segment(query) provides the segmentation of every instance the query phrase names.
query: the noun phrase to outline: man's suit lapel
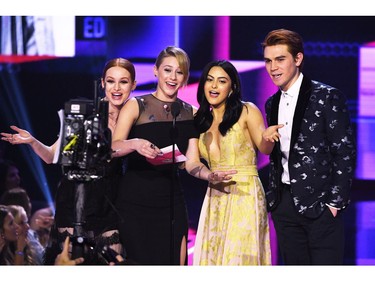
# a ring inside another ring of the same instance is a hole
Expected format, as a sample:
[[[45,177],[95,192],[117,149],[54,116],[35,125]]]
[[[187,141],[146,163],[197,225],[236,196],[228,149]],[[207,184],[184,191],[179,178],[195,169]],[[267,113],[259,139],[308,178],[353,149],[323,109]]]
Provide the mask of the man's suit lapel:
[[[270,125],[276,125],[278,124],[278,120],[279,104],[281,95],[281,91],[279,90],[276,94],[272,102],[271,112],[270,121]]]
[[[293,124],[291,140],[291,145],[290,147],[292,148],[296,141],[299,133],[303,117],[307,107],[308,102],[310,98],[312,90],[311,87],[311,80],[304,76],[301,86],[295,111],[293,119]]]

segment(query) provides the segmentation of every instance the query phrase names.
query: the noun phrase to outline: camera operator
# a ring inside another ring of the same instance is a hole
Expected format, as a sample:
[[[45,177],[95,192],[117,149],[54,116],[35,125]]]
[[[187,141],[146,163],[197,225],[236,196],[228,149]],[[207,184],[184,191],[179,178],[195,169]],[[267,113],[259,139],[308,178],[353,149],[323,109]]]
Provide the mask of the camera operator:
[[[64,242],[64,245],[62,250],[60,254],[58,254],[55,260],[55,265],[76,265],[81,264],[86,260],[82,257],[81,257],[74,259],[72,258],[70,253],[72,246],[70,242],[70,238],[71,237],[67,236]],[[119,254],[112,249],[106,246],[106,247],[101,250],[97,253],[103,260],[103,263],[105,263],[109,265],[125,265],[129,263]]]
[[[122,162],[117,159],[113,159],[105,165],[106,176],[99,179],[84,184],[85,196],[84,211],[84,229],[86,232],[87,243],[107,245],[119,254],[123,253],[123,248],[120,242],[117,227],[118,216],[113,206],[113,201],[117,194],[117,178],[122,174]],[[135,73],[135,66],[129,61],[122,58],[115,58],[107,62],[104,67],[101,79],[101,86],[105,93],[105,100],[108,101],[108,127],[112,133],[116,125],[118,115],[120,110],[136,86]],[[73,237],[75,216],[75,198],[76,182],[64,176],[59,184],[55,200],[56,207],[55,220],[55,226],[58,231],[51,231],[51,239],[54,232],[57,237],[53,237],[57,243],[50,243],[46,250],[47,256],[46,264],[54,264],[56,256],[60,251],[60,246],[65,240],[67,236]],[[49,146],[45,145],[33,136],[27,131],[15,126],[9,127],[17,133],[1,133],[2,137],[1,139],[12,144],[28,144],[40,158],[48,164],[53,163],[54,156],[59,148],[59,138],[53,145]],[[93,258],[85,258],[84,264],[95,264],[101,262],[95,257]],[[57,254],[48,254],[48,250]]]
[[[82,257],[77,258],[75,259],[71,259],[71,257],[69,253],[69,248],[71,247],[70,242],[70,238],[68,235],[65,240],[62,252],[58,255],[57,256],[55,260],[55,265],[74,265],[81,264],[84,262],[84,258]]]

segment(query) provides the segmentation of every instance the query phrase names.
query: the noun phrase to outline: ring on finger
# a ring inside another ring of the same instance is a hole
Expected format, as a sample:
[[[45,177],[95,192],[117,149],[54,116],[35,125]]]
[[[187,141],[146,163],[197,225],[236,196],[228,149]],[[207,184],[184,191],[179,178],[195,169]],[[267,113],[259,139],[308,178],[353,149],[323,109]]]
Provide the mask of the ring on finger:
[[[155,145],[152,143],[151,142],[150,147],[153,149],[155,149]]]

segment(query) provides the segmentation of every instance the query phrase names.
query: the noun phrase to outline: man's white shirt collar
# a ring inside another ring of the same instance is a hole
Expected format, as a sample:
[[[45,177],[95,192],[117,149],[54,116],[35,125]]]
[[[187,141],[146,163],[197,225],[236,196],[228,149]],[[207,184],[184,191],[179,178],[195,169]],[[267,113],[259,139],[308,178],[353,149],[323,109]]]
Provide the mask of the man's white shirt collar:
[[[288,91],[281,91],[284,98],[287,95],[291,97],[297,96],[298,97],[299,92],[302,82],[303,78],[303,74],[301,72],[298,78],[295,82],[290,88]]]

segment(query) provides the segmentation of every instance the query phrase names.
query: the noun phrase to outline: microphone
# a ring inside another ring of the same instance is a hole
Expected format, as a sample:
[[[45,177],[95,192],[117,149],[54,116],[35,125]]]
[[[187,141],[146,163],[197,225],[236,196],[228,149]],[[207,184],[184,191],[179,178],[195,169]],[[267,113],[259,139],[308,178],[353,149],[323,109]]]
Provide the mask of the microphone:
[[[177,100],[171,104],[171,113],[173,118],[173,122],[171,130],[172,146],[172,179],[170,189],[170,230],[171,234],[170,245],[170,261],[172,265],[174,262],[174,248],[175,250],[174,243],[174,231],[175,233],[174,226],[175,222],[174,211],[174,187],[176,179],[177,169],[176,163],[175,160],[175,148],[177,135],[176,120],[177,117],[180,113],[181,107],[180,109],[180,104]]]
[[[175,126],[176,119],[177,117],[180,113],[181,108],[180,107],[180,103],[176,101],[172,103],[171,108],[171,112],[173,119],[173,129]]]
[[[180,103],[176,101],[172,103],[171,107],[171,111],[173,118],[176,118],[180,113]]]

